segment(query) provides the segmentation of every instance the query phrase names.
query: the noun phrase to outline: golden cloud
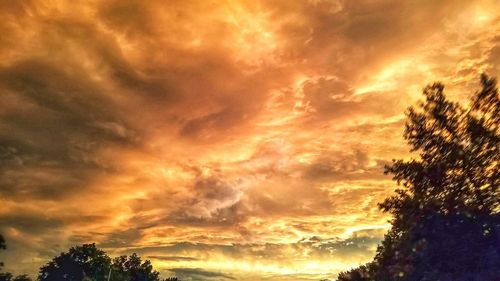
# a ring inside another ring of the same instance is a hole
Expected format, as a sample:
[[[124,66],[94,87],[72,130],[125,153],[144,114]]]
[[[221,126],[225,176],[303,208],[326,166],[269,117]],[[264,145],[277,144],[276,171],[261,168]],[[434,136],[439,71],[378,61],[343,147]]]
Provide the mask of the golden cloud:
[[[291,1],[46,1],[0,1],[0,91],[2,98],[0,105],[0,232],[6,236],[9,248],[5,260],[8,271],[35,273],[40,265],[70,245],[94,241],[113,255],[135,251],[151,258],[164,275],[174,274],[194,280],[216,278],[257,280],[269,277],[285,280],[312,280],[335,277],[337,272],[369,260],[387,225],[387,216],[378,212],[376,204],[392,192],[395,184],[381,174],[385,162],[410,155],[402,139],[405,108],[414,103],[425,85],[440,79],[454,98],[466,99],[479,72],[499,76],[499,1],[490,0],[464,1],[345,1],[337,0]]]

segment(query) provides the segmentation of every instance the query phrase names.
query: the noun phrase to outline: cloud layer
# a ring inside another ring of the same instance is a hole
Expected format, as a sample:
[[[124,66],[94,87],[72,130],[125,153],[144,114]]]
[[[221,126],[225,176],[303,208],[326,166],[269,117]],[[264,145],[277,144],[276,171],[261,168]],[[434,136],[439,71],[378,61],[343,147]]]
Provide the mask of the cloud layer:
[[[449,96],[465,100],[477,86],[477,76],[482,72],[500,76],[499,3],[493,0],[461,1],[324,0],[296,1],[36,1],[0,1],[0,175],[0,232],[6,237],[9,249],[3,257],[8,271],[35,273],[40,265],[70,245],[95,241],[111,254],[137,252],[150,258],[165,276],[176,274],[186,280],[226,279],[257,280],[268,278],[287,280],[316,280],[335,277],[337,272],[370,260],[387,226],[387,217],[377,210],[377,203],[393,191],[395,184],[382,174],[383,166],[393,158],[409,157],[402,138],[405,108],[417,101],[422,87],[437,80],[445,82]]]

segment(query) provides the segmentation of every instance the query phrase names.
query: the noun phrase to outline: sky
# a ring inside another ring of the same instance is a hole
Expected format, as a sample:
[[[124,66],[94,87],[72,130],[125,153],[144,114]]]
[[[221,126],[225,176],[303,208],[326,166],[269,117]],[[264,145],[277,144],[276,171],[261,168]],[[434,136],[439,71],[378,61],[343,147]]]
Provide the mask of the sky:
[[[176,275],[184,280],[304,280],[334,279],[338,272],[372,260],[378,242],[389,227],[388,216],[377,209],[377,205],[397,187],[382,171],[393,160],[412,156],[402,137],[407,107],[416,104],[425,85],[442,80],[450,97],[464,103],[479,86],[479,73],[500,76],[500,1],[490,0],[355,0],[149,1],[127,0],[91,1],[0,0],[0,230],[9,248],[0,257],[10,272],[36,275],[39,267],[72,245],[94,242],[112,256],[135,252],[150,260],[164,277]]]

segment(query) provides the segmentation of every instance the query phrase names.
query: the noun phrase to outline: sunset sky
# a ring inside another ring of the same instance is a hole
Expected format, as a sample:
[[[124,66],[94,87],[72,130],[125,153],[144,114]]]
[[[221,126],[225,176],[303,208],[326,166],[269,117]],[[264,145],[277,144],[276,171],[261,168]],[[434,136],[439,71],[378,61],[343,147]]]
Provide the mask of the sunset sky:
[[[397,187],[383,172],[383,166],[393,159],[411,156],[402,138],[405,109],[419,100],[422,87],[437,80],[445,83],[448,96],[466,102],[477,87],[480,72],[500,77],[500,1],[492,0],[371,0],[127,1],[88,1],[0,0],[0,233],[6,238],[8,250],[0,255],[7,271],[35,275],[39,267],[72,245],[94,242],[112,256],[135,252],[150,260],[164,277],[176,275],[184,280],[301,280],[334,279],[338,272],[371,260],[376,247],[388,227],[387,217],[376,206]]]

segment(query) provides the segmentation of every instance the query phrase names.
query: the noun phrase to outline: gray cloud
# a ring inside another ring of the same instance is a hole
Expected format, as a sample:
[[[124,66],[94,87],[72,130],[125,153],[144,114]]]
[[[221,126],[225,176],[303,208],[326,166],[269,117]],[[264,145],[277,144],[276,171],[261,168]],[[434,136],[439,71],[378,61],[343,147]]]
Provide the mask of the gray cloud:
[[[354,232],[352,236],[346,239],[336,238],[306,237],[294,243],[265,243],[263,244],[257,243],[224,245],[218,244],[196,243],[185,242],[173,243],[167,246],[149,247],[134,248],[127,250],[142,254],[152,258],[167,259],[182,261],[184,259],[176,259],[181,253],[189,253],[196,254],[198,260],[200,260],[199,256],[207,256],[211,254],[221,254],[236,259],[291,259],[288,251],[292,249],[299,253],[309,253],[310,257],[323,258],[334,257],[340,259],[344,258],[361,257],[372,252],[383,236],[384,229],[367,229]],[[297,259],[304,258],[299,255]]]
[[[161,260],[166,261],[194,261],[199,260],[199,259],[191,257],[179,256],[158,256],[152,255],[154,256],[148,256],[148,258],[153,259]]]
[[[237,279],[233,277],[222,273],[209,271],[197,268],[172,268],[168,270],[176,274],[175,275],[184,280],[200,281],[205,280],[214,280],[226,279],[235,280]]]

